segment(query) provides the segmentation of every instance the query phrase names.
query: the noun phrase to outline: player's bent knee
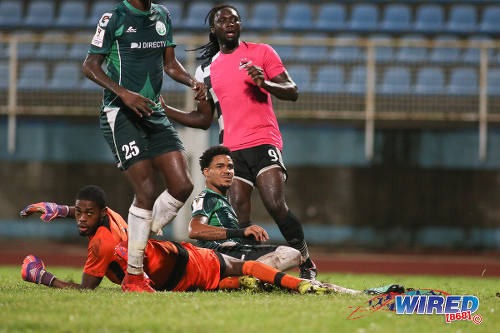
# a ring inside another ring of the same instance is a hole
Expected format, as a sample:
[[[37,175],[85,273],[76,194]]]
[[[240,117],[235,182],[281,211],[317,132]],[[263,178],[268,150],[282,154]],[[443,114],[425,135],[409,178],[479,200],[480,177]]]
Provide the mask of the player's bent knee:
[[[283,271],[287,270],[291,268],[299,266],[301,262],[302,258],[300,252],[297,250],[288,246],[278,246],[275,251],[262,256],[256,260],[260,262],[268,265],[278,270]]]

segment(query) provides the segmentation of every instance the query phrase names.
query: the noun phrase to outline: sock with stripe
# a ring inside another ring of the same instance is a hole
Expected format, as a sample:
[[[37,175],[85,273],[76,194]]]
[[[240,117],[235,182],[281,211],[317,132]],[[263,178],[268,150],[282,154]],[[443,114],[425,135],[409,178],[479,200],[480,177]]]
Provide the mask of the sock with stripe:
[[[276,285],[274,286],[282,287],[293,290],[297,290],[298,284],[303,280],[293,276],[286,274],[275,269],[269,266],[259,262],[253,261],[246,261],[243,265],[243,274],[253,276],[264,282],[266,282]]]

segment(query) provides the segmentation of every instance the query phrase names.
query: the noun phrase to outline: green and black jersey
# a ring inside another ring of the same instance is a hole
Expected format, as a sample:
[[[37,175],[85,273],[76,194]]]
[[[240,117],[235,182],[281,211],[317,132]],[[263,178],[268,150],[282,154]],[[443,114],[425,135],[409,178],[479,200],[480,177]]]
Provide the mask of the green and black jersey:
[[[139,93],[157,103],[157,109],[162,108],[158,100],[162,84],[164,69],[163,65],[165,48],[175,46],[172,36],[172,26],[169,12],[163,5],[153,4],[148,12],[137,10],[125,0],[113,9],[103,14],[97,25],[97,29],[88,52],[92,54],[102,54],[106,56],[107,74],[115,82],[131,91]],[[103,106],[123,106],[122,101],[111,91],[105,88],[103,102]]]
[[[203,215],[209,218],[208,225],[232,229],[237,229],[239,226],[236,214],[226,197],[209,189],[204,189],[194,200],[192,204],[192,216]],[[232,239],[217,241],[209,241],[197,240],[197,246],[207,248],[214,249],[223,242],[232,241],[238,243],[242,240],[238,238],[232,238]]]

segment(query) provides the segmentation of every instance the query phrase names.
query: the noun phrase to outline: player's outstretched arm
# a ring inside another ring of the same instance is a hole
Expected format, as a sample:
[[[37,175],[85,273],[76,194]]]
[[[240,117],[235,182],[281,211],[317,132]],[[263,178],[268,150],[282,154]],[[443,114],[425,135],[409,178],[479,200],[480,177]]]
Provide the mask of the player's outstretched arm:
[[[197,215],[192,218],[189,225],[189,237],[192,239],[211,241],[222,240],[234,238],[255,238],[257,241],[262,242],[270,239],[267,233],[261,226],[254,225],[241,229],[234,229],[219,227],[208,225],[208,218],[203,215]]]
[[[40,219],[45,222],[49,222],[55,219],[55,218],[74,217],[75,210],[74,206],[61,205],[51,202],[38,202],[40,203],[31,204],[26,207],[20,211],[20,216],[25,217],[29,216],[35,213],[41,213]]]
[[[82,282],[81,284],[76,284],[72,282],[68,282],[57,279],[53,274],[47,271],[44,262],[34,255],[27,255],[23,261],[21,269],[21,275],[23,280],[31,283],[40,284],[50,287],[56,288],[87,289],[95,289],[100,283],[102,279],[101,277],[95,277],[85,273],[83,273]]]
[[[276,97],[280,99],[284,100],[297,101],[299,93],[298,87],[286,71],[266,81],[263,70],[259,67],[252,65],[245,65],[245,69],[256,85],[264,89]]]
[[[167,115],[170,119],[175,121],[186,126],[191,127],[198,128],[206,130],[211,126],[213,120],[213,116],[215,108],[211,100],[203,100],[198,102],[197,110],[193,111],[184,111],[176,109],[167,105],[162,97],[160,97],[161,104]]]
[[[151,106],[157,106],[153,101],[135,92],[133,92],[121,86],[116,82],[114,81],[103,71],[101,66],[105,58],[105,56],[101,54],[88,54],[83,64],[82,69],[83,72],[86,77],[95,82],[101,86],[114,92],[123,102],[127,106],[140,117],[144,115],[149,116],[153,111]]]

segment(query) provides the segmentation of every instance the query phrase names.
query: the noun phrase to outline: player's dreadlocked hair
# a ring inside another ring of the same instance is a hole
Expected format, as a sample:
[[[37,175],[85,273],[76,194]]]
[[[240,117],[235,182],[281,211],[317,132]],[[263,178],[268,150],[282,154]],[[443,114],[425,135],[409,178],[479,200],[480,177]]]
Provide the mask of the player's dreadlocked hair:
[[[79,200],[86,200],[94,202],[96,202],[99,208],[102,209],[106,207],[107,205],[107,201],[105,193],[99,186],[93,185],[88,185],[84,187],[78,192],[76,199]]]
[[[213,146],[205,151],[201,156],[199,159],[199,162],[202,173],[205,168],[208,168],[214,157],[220,155],[231,155],[231,152],[227,147],[223,146]]]
[[[209,31],[209,41],[208,43],[197,48],[192,51],[196,51],[201,50],[201,54],[196,58],[199,60],[209,59],[219,52],[220,47],[215,34]],[[226,4],[222,4],[214,7],[208,13],[205,18],[205,24],[208,20],[209,27],[212,28],[214,25],[214,18],[216,13],[220,10],[224,8],[230,8],[236,11],[240,20],[241,20],[240,14],[234,6]]]

